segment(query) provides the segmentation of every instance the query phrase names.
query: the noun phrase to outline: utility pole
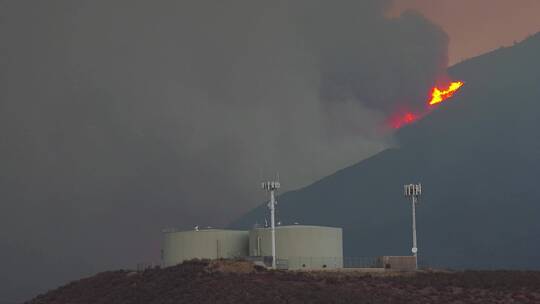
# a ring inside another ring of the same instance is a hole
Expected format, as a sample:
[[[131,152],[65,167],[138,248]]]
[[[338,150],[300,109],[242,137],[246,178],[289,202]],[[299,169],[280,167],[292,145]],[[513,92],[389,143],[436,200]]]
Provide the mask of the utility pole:
[[[275,193],[280,187],[280,183],[275,181],[268,181],[262,183],[262,188],[270,193],[270,200],[268,206],[270,210],[271,216],[271,225],[272,259],[272,269],[276,269],[276,252],[275,229],[275,208],[276,202],[275,197]]]
[[[413,246],[411,250],[415,258],[416,269],[418,269],[418,249],[417,245],[416,224],[416,205],[421,195],[422,189],[420,182],[419,184],[414,184],[404,185],[404,194],[406,198],[411,200],[412,206],[412,224],[413,242]]]

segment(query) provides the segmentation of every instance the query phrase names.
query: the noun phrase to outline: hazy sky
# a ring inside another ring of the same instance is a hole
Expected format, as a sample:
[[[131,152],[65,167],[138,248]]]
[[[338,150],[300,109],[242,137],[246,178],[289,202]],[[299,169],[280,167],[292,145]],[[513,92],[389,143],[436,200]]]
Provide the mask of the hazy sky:
[[[394,16],[407,9],[413,9],[419,11],[433,22],[443,27],[450,37],[449,54],[450,64],[488,52],[501,46],[510,45],[525,38],[529,35],[540,31],[540,0],[534,0],[412,0],[396,0],[390,14]]]
[[[385,119],[394,112],[423,107],[429,88],[446,76],[448,38],[441,28],[414,12],[390,20],[383,17],[390,4],[390,0],[295,0],[237,0],[233,1],[211,0],[122,0],[80,1],[0,0],[0,162],[0,238],[4,244],[0,253],[0,259],[8,264],[0,274],[0,295],[21,299],[29,294],[101,270],[132,266],[141,261],[158,260],[162,227],[224,226],[266,199],[259,182],[278,173],[285,190],[301,187],[393,145],[392,134],[384,131]]]
[[[233,1],[201,0],[122,0],[82,1],[0,0],[0,159],[3,165],[0,175],[0,239],[7,244],[0,252],[0,258],[10,268],[0,272],[0,295],[11,294],[13,299],[98,270],[116,268],[159,256],[160,229],[168,227],[223,226],[265,200],[265,193],[259,189],[259,181],[278,172],[287,190],[305,185],[394,145],[392,134],[380,128],[391,114],[424,106],[431,86],[446,79],[448,37],[442,27],[450,33],[452,59],[473,56],[520,38],[538,28],[532,25],[525,31],[525,21],[534,17],[533,0],[522,12],[496,7],[482,13],[483,6],[469,4],[466,8],[441,11],[451,1],[398,1],[398,6],[417,8],[442,26],[434,24],[416,12],[408,12],[393,19],[384,18],[392,4],[390,0],[301,0],[291,1],[237,0]],[[523,19],[523,27],[512,27],[516,15]]]

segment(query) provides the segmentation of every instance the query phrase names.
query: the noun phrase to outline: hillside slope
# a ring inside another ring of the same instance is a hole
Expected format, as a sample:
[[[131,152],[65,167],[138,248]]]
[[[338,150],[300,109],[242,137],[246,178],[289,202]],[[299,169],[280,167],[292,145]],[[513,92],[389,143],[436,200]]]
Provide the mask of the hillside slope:
[[[349,303],[537,303],[540,299],[540,272],[474,272],[452,273],[423,273],[404,275],[382,275],[372,276],[360,273],[340,273],[278,272],[256,269],[224,262],[229,265],[193,261],[165,269],[152,269],[141,273],[125,271],[114,271],[102,273],[92,277],[73,282],[34,299],[27,304],[106,303],[124,304],[181,303]]]
[[[540,33],[510,48],[504,48],[464,62],[450,69],[449,73],[456,79],[465,81],[466,85],[458,95],[422,120],[398,131],[399,148],[390,149],[327,177],[305,188],[284,194],[280,197],[279,208],[281,222],[338,226],[344,228],[344,252],[346,256],[408,255],[411,247],[410,206],[402,196],[402,184],[422,181],[424,192],[418,211],[418,230],[420,254],[423,262],[436,266],[490,268],[540,268],[540,188],[538,184],[540,167]],[[235,222],[230,226],[247,228],[264,219],[266,211],[262,204]]]

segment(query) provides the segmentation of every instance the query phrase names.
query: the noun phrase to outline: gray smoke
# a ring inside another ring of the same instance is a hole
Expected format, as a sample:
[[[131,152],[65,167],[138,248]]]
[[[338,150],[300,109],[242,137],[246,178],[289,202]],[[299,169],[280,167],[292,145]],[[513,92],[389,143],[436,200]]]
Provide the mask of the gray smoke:
[[[425,101],[425,91],[445,72],[447,39],[443,31],[413,12],[391,21],[383,16],[390,1],[365,0],[239,1],[34,1],[0,1],[0,107],[1,171],[0,236],[8,245],[0,257],[11,262],[0,277],[5,293],[22,297],[62,281],[107,268],[132,267],[136,262],[159,258],[159,229],[170,226],[223,225],[263,200],[258,181],[278,173],[288,189],[299,187],[384,149],[393,139],[381,129],[388,114],[402,107],[415,107]]]

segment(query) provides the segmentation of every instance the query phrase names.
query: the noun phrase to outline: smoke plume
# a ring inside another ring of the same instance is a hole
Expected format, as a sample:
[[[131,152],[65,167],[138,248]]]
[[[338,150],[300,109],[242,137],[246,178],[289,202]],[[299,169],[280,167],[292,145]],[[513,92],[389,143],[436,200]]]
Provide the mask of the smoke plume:
[[[427,91],[446,68],[447,38],[443,31],[414,12],[394,19],[384,18],[391,1],[253,0],[221,1],[72,1],[19,1],[0,1],[0,65],[0,117],[2,201],[0,205],[0,234],[12,250],[0,253],[3,261],[14,260],[0,278],[13,297],[22,297],[62,281],[107,268],[131,267],[140,260],[158,259],[160,228],[223,225],[264,199],[257,182],[279,172],[282,183],[289,189],[299,187],[373,154],[391,145],[391,136],[379,128],[392,111],[424,104]],[[30,274],[23,278],[14,273]]]

